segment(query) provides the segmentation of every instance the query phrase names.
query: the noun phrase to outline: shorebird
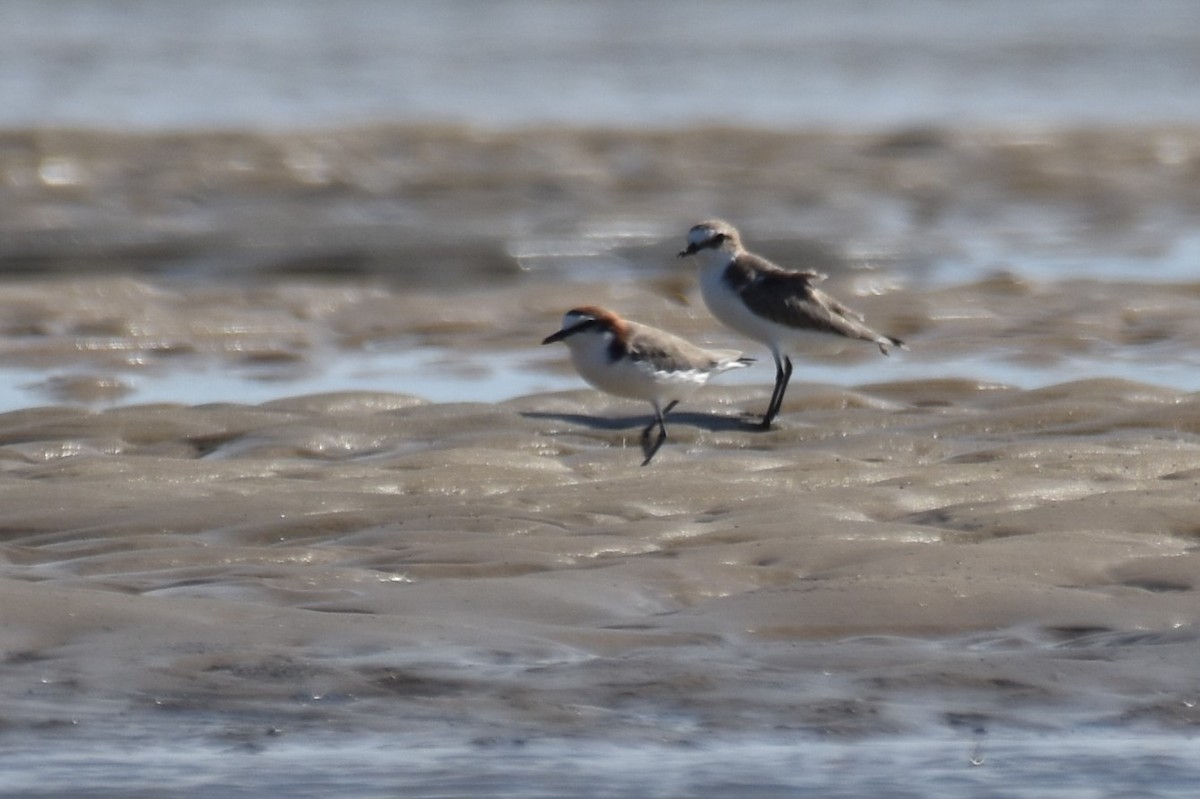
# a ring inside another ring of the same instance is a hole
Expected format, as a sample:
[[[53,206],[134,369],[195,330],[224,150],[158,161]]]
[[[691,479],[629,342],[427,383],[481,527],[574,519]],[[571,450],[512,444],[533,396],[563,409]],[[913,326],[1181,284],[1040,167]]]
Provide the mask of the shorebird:
[[[655,418],[642,431],[640,440],[644,456],[643,467],[650,462],[667,437],[664,418],[677,404],[706,383],[712,375],[746,366],[754,360],[734,351],[704,349],[668,332],[621,318],[616,313],[597,306],[582,306],[568,311],[563,317],[561,329],[544,339],[542,345],[563,341],[568,346],[573,364],[580,375],[595,388],[617,396],[648,401],[654,408]],[[651,442],[651,433],[657,427],[658,437]]]
[[[885,356],[892,347],[907,348],[900,339],[878,333],[865,324],[862,316],[814,286],[827,276],[814,271],[790,271],[746,250],[736,229],[726,221],[714,220],[692,226],[687,235],[687,247],[677,255],[681,257],[696,255],[700,262],[700,288],[706,305],[716,318],[731,329],[766,345],[770,350],[776,365],[776,382],[760,427],[768,430],[779,411],[792,373],[791,351],[806,340],[823,339],[826,346],[837,339],[869,341],[876,344]]]

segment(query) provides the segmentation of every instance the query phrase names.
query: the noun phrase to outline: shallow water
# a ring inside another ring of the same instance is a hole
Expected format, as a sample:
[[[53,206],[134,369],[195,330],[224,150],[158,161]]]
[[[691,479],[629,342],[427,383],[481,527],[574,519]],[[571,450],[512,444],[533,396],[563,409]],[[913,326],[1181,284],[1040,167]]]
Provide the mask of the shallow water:
[[[718,214],[737,219],[758,250],[784,261],[829,271],[832,291],[856,300],[882,326],[922,342],[902,359],[817,362],[805,373],[816,381],[863,382],[949,374],[1030,388],[1080,376],[1116,376],[1193,390],[1196,343],[1192,309],[1197,283],[1200,140],[1192,129],[984,133],[934,129],[894,134],[775,133],[706,129],[677,134],[610,131],[531,130],[516,134],[419,127],[364,129],[318,134],[114,135],[83,132],[13,132],[7,148],[9,212],[0,227],[0,265],[9,276],[2,345],[11,376],[5,407],[40,401],[257,401],[336,388],[398,390],[435,399],[499,399],[568,385],[535,347],[564,309],[590,300],[607,302],[628,315],[728,346],[745,346],[712,325],[698,303],[690,265],[674,258],[688,224]],[[769,381],[762,367],[733,379]],[[455,308],[455,291],[466,291],[470,300]],[[208,375],[200,388],[189,374]]]
[[[1109,0],[983,0],[964,5],[925,0],[904,3],[736,2],[555,2],[544,0],[469,2],[346,0],[335,8],[314,0],[214,0],[197,7],[156,3],[8,0],[0,20],[0,125],[19,128],[34,124],[113,128],[306,128],[370,122],[452,121],[488,127],[554,123],[627,127],[670,126],[737,119],[756,127],[826,126],[875,129],[916,124],[1136,124],[1197,121],[1200,98],[1196,84],[1198,11],[1188,0],[1149,0],[1134,7]]]
[[[226,743],[198,742],[186,747],[161,748],[152,743],[133,753],[57,754],[12,752],[16,775],[26,774],[26,762],[36,757],[45,771],[77,779],[12,780],[12,788],[27,796],[58,796],[63,791],[86,797],[175,795],[180,797],[259,796],[265,791],[296,796],[446,796],[511,794],[536,797],[683,796],[777,796],[782,793],[815,792],[828,797],[857,797],[885,792],[890,796],[917,797],[968,793],[980,797],[1190,797],[1196,781],[1196,741],[1189,737],[1149,735],[962,736],[887,738],[853,742],[805,739],[727,740],[698,745],[686,742],[641,742],[631,747],[604,741],[499,740],[436,744],[420,739],[356,739],[351,746],[334,738],[297,746],[276,738],[248,745],[234,738]],[[137,775],[125,774],[129,755],[139,762]]]

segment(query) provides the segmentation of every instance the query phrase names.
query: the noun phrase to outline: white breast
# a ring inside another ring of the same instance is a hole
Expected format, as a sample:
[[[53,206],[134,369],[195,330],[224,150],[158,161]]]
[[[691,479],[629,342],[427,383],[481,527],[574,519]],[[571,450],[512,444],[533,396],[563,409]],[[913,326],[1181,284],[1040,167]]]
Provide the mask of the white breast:
[[[758,316],[749,310],[738,295],[723,280],[724,273],[731,260],[726,253],[709,251],[700,253],[701,264],[699,282],[702,296],[710,312],[723,324],[741,334],[771,346],[785,333],[780,326]]]

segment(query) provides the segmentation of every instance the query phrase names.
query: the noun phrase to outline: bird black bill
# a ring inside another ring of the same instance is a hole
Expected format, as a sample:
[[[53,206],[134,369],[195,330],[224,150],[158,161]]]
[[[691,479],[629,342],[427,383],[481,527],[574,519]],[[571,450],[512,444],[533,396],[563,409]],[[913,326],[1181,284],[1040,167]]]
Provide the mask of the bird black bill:
[[[595,328],[598,324],[596,319],[589,317],[584,317],[577,323],[564,328],[549,336],[542,341],[543,345],[557,342],[577,333]]]

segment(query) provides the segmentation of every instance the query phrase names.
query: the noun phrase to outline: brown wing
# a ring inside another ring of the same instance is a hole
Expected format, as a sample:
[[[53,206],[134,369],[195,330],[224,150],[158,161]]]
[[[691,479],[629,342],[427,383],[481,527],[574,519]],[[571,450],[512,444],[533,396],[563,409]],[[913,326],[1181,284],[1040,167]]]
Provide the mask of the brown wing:
[[[883,337],[864,323],[861,315],[813,286],[813,273],[774,271],[762,272],[744,287],[741,295],[743,300],[752,311],[776,323],[797,329],[829,333],[850,338],[878,342]]]
[[[648,336],[639,324],[631,323],[630,332],[626,344],[626,350],[633,361],[646,361],[657,371],[672,372],[712,369],[720,361],[715,355],[680,338],[657,330]]]
[[[823,281],[827,278],[825,274],[810,270],[789,271],[782,268],[768,260],[749,252],[741,252],[728,266],[722,279],[735,291],[740,293],[746,286],[755,281],[756,276],[780,276],[805,281],[811,286]]]

